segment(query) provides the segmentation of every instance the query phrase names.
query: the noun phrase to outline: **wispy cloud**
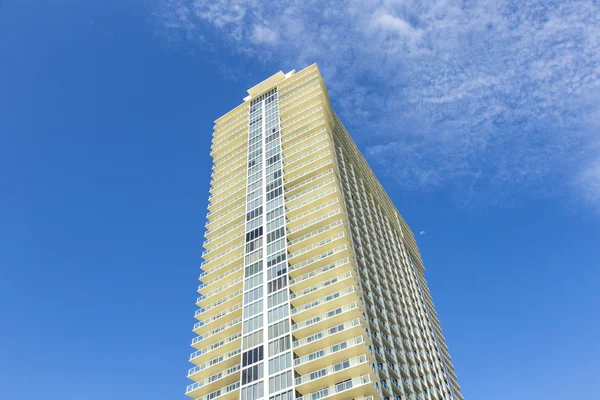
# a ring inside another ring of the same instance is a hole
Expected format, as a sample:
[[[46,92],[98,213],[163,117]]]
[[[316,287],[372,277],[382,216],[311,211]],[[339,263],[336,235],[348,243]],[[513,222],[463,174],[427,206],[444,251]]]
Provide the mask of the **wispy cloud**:
[[[270,62],[282,69],[299,68],[317,61],[326,78],[335,106],[368,156],[393,174],[403,187],[422,190],[452,186],[467,201],[485,191],[499,193],[526,188],[561,194],[575,187],[578,198],[600,205],[600,38],[600,5],[595,1],[527,1],[487,0],[468,2],[454,0],[374,1],[367,6],[364,1],[354,0],[340,2],[300,1],[259,2],[254,0],[167,0],[155,15],[167,34],[195,41],[205,31],[215,31],[217,40],[249,57],[262,57],[268,53]]]

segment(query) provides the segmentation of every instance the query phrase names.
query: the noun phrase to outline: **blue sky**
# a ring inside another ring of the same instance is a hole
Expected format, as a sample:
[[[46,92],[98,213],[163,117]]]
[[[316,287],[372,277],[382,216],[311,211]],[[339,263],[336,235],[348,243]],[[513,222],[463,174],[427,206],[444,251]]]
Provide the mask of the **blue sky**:
[[[594,1],[480,1],[428,0],[331,3],[238,1],[143,0],[115,1],[55,0],[51,2],[0,0],[0,258],[1,337],[0,346],[0,385],[4,399],[183,399],[191,338],[210,168],[208,154],[213,120],[241,102],[247,88],[274,73],[318,63],[326,79],[333,104],[405,219],[415,231],[427,270],[426,275],[466,399],[586,399],[600,397],[597,386],[599,345],[600,187],[600,5]]]

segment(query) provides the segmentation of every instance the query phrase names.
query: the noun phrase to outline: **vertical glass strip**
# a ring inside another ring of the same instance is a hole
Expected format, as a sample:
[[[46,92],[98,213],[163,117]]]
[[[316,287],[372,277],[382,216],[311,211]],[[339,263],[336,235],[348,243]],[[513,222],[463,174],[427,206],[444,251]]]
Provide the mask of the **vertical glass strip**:
[[[244,297],[243,302],[241,396],[242,400],[254,400],[262,398],[266,393],[276,394],[293,388],[293,378],[291,345],[292,341],[288,281],[287,245],[279,116],[277,90],[274,89],[249,102],[248,176],[247,183],[244,278]]]

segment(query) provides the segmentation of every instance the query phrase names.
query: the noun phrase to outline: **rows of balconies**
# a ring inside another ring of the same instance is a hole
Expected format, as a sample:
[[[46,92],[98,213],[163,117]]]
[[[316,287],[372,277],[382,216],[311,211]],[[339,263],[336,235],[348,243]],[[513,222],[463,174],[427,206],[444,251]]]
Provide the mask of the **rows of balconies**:
[[[243,221],[242,221],[221,232],[213,237],[213,238],[205,240],[203,244],[203,245],[206,249],[209,244],[212,245],[217,242],[220,238],[222,238],[228,234],[245,226],[245,222]]]
[[[324,93],[321,87],[315,87],[314,89],[302,93],[302,96],[296,98],[294,102],[289,101],[284,103],[285,104],[280,103],[279,114],[281,118],[285,118],[285,116],[290,114],[302,108],[307,106],[309,103],[324,99]]]
[[[336,204],[338,199],[334,199],[323,204],[323,207],[318,207],[317,211],[314,208],[302,214],[305,217],[319,215],[319,216],[303,223],[289,228],[289,222],[288,225],[288,237],[290,242],[294,242],[301,237],[303,237],[308,233],[304,233],[309,229],[317,229],[322,228],[334,218],[342,216],[341,211],[339,207],[330,211],[322,209],[326,207]],[[305,235],[293,237],[295,235],[299,235],[303,233]]]
[[[304,274],[290,279],[289,284],[290,288],[296,291],[305,289],[316,281],[323,281],[335,276],[343,275],[344,273],[353,269],[352,265],[348,257],[345,257],[334,262],[319,268],[307,270]],[[329,254],[325,254],[323,258],[329,257]]]
[[[211,152],[211,156],[213,157],[213,161],[215,164],[219,163],[223,160],[227,159],[227,157],[237,152],[241,149],[246,149],[247,147],[247,143],[241,142],[238,146],[234,146],[232,147],[228,150],[222,152],[220,151],[216,153],[215,152]]]
[[[239,363],[239,355],[241,352],[241,348],[234,349],[228,353],[222,354],[208,361],[189,369],[188,372],[188,378],[197,381],[212,375],[219,371],[224,370]]]
[[[290,232],[293,230],[297,229],[298,226],[293,224],[296,222],[299,222],[300,219],[318,212],[321,213],[328,213],[328,208],[332,208],[334,206],[338,206],[339,202],[339,198],[335,198],[325,202],[320,203],[316,206],[300,214],[298,214],[293,217],[287,219],[287,225]]]
[[[341,395],[343,399],[366,400],[374,400],[380,398],[374,386],[374,382],[371,375],[365,374],[365,375],[347,380],[327,387],[322,388],[314,392],[296,398],[296,400],[310,400],[330,398],[340,398]]]
[[[351,356],[357,356],[368,352],[364,337],[360,335],[324,348],[309,354],[294,359],[294,364],[295,372],[302,375],[307,373],[344,360]]]
[[[291,265],[288,270],[291,278],[299,277],[301,273],[305,274],[309,272],[322,267],[328,263],[331,263],[333,256],[341,257],[345,257],[351,254],[349,246],[346,244],[327,250],[313,257]]]
[[[212,290],[208,292],[208,285],[201,283],[198,288],[198,292],[206,291],[206,293],[202,293],[205,298],[209,298],[219,293],[220,293],[224,296],[234,292],[240,287],[243,282],[243,278],[244,277],[240,276],[237,278],[229,281],[220,287],[214,288],[214,286],[211,286]]]
[[[241,135],[243,136],[245,128],[247,128],[248,124],[248,113],[242,113],[242,115],[238,117],[234,123],[229,125],[225,127],[217,127],[213,132],[213,136],[211,142],[211,150],[220,145],[226,143],[230,140],[240,135],[240,131],[242,131]]]
[[[217,145],[212,144],[210,154],[214,159],[225,149],[235,147],[243,143],[243,139],[247,139],[247,135],[241,135],[235,136],[235,135],[231,137],[224,142]],[[246,126],[248,126],[248,123],[246,119]]]
[[[228,269],[224,272],[217,276],[213,277],[214,274],[211,275],[203,273],[204,274],[202,282],[205,285],[200,289],[203,289],[208,286],[229,276],[229,280],[232,281],[236,279],[242,275],[243,269],[243,264],[241,263],[233,267]],[[202,306],[201,302],[205,302],[203,301],[208,297],[203,295],[197,298],[197,305]],[[212,272],[218,272],[217,270]]]
[[[199,346],[203,344],[205,340],[214,336],[220,333],[219,337],[225,335],[241,330],[242,317],[238,317],[219,326],[201,335],[195,337],[192,341],[192,347],[198,349]]]
[[[230,384],[239,379],[240,364],[236,365],[202,380],[194,383],[187,386],[185,394],[191,397],[196,397],[202,392],[211,392],[220,387]]]
[[[242,295],[242,291],[241,289],[224,297],[204,307],[201,307],[196,310],[195,315],[196,318],[204,317],[205,318],[209,316],[213,313],[216,313],[220,311],[228,305],[233,302],[233,300]]]
[[[305,158],[320,152],[322,150],[331,148],[328,140],[326,142],[319,145],[293,158],[284,161],[286,166],[287,166],[288,170],[292,170],[295,164],[299,163],[305,159]],[[306,149],[301,149],[304,150]]]
[[[226,129],[229,127],[233,126],[233,124],[237,124],[238,120],[247,116],[248,112],[248,108],[243,104],[237,107],[221,117],[215,121],[214,130],[219,131]]]
[[[234,251],[236,250],[244,247],[245,243],[244,241],[235,244],[224,250],[223,250],[216,254],[211,252],[213,254],[211,257],[207,257],[207,254],[203,254],[203,258],[204,258],[207,264],[212,263],[216,263],[219,261],[223,261],[225,258],[225,256],[229,255]]]
[[[332,182],[328,182],[325,184],[313,189],[316,191],[313,196],[300,202],[296,202],[292,205],[288,205],[288,211],[286,215],[290,220],[295,218],[298,215],[309,209],[305,206],[310,205],[319,200],[323,203],[338,197],[338,193],[337,186],[325,186],[334,183]]]
[[[242,157],[247,157],[247,148],[238,148],[237,152],[229,154],[227,157],[220,159],[218,163],[213,162],[212,169],[211,178],[215,178],[221,171],[226,171],[230,170],[231,165],[236,164],[238,160]]]
[[[280,120],[281,127],[282,126],[286,126],[287,123],[294,118],[301,114],[308,114],[308,112],[307,111],[313,108],[317,108],[322,109],[322,105],[321,107],[322,102],[320,100],[310,104],[302,109],[290,114],[285,118]]]
[[[294,142],[308,133],[320,128],[324,129],[326,121],[325,114],[321,113],[316,113],[312,115],[307,117],[303,117],[299,119],[292,125],[286,127],[285,136],[282,140],[282,148],[286,149],[287,148],[293,145]],[[296,123],[300,121],[304,122],[302,124]]]
[[[246,189],[246,185],[240,185],[232,189],[232,190],[224,192],[222,197],[217,199],[214,201],[210,202],[208,206],[208,210],[212,213],[214,213],[221,209],[225,207],[232,207],[239,198],[240,192],[244,189]],[[245,192],[242,193],[242,198],[245,197]]]
[[[323,132],[327,132],[324,119],[319,121],[319,122],[309,125],[304,128],[300,130],[294,130],[294,133],[286,132],[285,136],[282,136],[281,141],[282,147],[284,150],[294,146],[296,142],[295,140],[309,135],[316,134]]]
[[[215,197],[219,193],[231,187],[232,184],[235,185],[239,184],[246,179],[247,171],[248,170],[244,169],[239,171],[239,172],[224,179],[211,179],[211,186],[209,190]]]
[[[207,221],[204,227],[210,228],[205,232],[205,237],[209,237],[217,232],[219,232],[223,229],[229,228],[237,222],[240,222],[245,215],[245,209],[240,212],[236,213],[232,215],[227,214],[228,218],[227,219],[223,218],[222,220],[219,218],[218,224],[214,224],[217,222],[217,219],[211,221]]]
[[[345,230],[344,224],[341,218],[326,225],[318,227],[312,231],[288,241],[288,251],[294,252],[298,247],[306,242],[311,241],[319,240],[326,234],[333,234]]]
[[[350,338],[356,336],[356,334],[363,331],[364,322],[363,322],[362,318],[356,318],[351,320],[316,333],[294,341],[292,345],[295,354],[302,356],[316,351],[341,340]]]
[[[329,159],[322,162],[316,164],[312,166],[308,169],[306,169],[296,174],[292,175],[288,172],[285,177],[284,185],[286,188],[294,186],[299,183],[302,182],[301,179],[309,177],[314,174],[318,174],[328,169],[333,165],[333,159]]]
[[[369,362],[369,358],[365,353],[356,357],[351,358],[313,372],[302,375],[295,379],[296,390],[302,394],[313,392],[316,389],[326,386],[333,385],[337,382],[343,381],[347,379],[352,379],[353,376],[367,374],[372,371]]]
[[[239,231],[238,234],[234,236],[231,236],[227,239],[219,243],[215,246],[202,252],[203,257],[209,254],[210,253],[215,254],[215,250],[216,251],[229,244],[234,241],[243,241],[244,234],[243,229],[240,233]]]
[[[279,94],[279,101],[284,101],[289,98],[295,94],[307,89],[317,83],[320,85],[321,82],[318,74],[314,74],[314,75],[301,80],[298,84],[294,86],[289,88],[283,92]]]
[[[290,88],[294,83],[301,82],[309,76],[312,72],[318,72],[315,64],[310,66],[297,73],[292,75],[277,86],[279,91],[284,92]]]
[[[284,164],[284,174],[289,174],[296,171],[306,171],[310,168],[314,167],[313,163],[317,161],[331,156],[331,152],[329,151],[322,153],[320,153],[309,159],[304,161],[303,163],[298,164],[293,167],[290,167]],[[290,178],[290,182],[292,181]]]
[[[328,291],[333,291],[338,290],[342,287],[355,282],[353,279],[353,275],[351,271],[347,271],[347,272],[319,282],[313,285],[300,290],[294,291],[290,296],[290,300],[294,300],[292,304],[299,304],[298,299],[306,300],[305,296],[311,296],[308,300],[312,299],[323,289],[328,289]],[[313,276],[319,276],[317,274]],[[296,310],[300,308],[299,306]]]
[[[313,173],[305,179],[286,188],[286,194],[288,197],[294,195],[293,191],[296,191],[309,183],[313,183],[321,179],[333,174],[334,171],[333,168],[329,168],[326,170],[316,172],[318,173]]]
[[[231,384],[206,395],[198,398],[195,400],[212,400],[217,398],[220,400],[231,400],[239,398],[239,393],[240,381]]]
[[[242,308],[242,304],[239,303],[210,317],[200,321],[195,324],[193,329],[196,334],[200,334],[210,330],[209,327],[213,326],[214,322],[230,314],[229,318],[234,318],[241,315]]]
[[[308,150],[312,150],[325,143],[330,144],[330,140],[328,135],[324,132],[325,133],[316,134],[315,137],[308,137],[298,141],[293,144],[286,149],[283,159],[285,164],[290,164],[294,161],[297,154]]]
[[[211,174],[211,180],[218,180],[225,179],[234,174],[237,174],[239,169],[247,165],[247,160],[248,154],[247,149],[243,148],[238,153],[232,154],[230,159],[226,163],[222,162],[217,166],[213,166],[213,171]],[[208,200],[211,201],[215,197],[210,193]]]
[[[213,140],[210,147],[213,153],[216,153],[223,148],[230,146],[234,146],[239,141],[247,138],[246,131],[247,133],[248,119],[246,118],[241,118],[239,122],[235,125],[228,129],[222,130],[224,131],[219,130],[218,132],[224,135],[217,140],[213,136]]]
[[[307,246],[294,252],[289,255],[288,259],[291,260],[297,257],[302,256],[309,258],[315,255],[319,252],[326,251],[330,249],[335,247],[336,242],[341,239],[346,237],[345,232],[341,231],[329,237]]]
[[[238,193],[240,188],[245,188],[246,184],[245,183],[247,179],[246,174],[241,174],[239,172],[222,181],[227,183],[222,184],[219,179],[218,186],[211,187],[209,190],[215,189],[210,200],[208,208],[215,211],[229,206],[235,202],[230,199],[226,202],[220,202],[226,199],[233,193]],[[245,168],[241,172],[248,172]],[[216,207],[214,206],[218,203],[222,203]],[[211,214],[208,212],[207,217]]]
[[[206,222],[205,227],[210,227],[205,236],[212,232],[216,231],[220,228],[225,228],[231,226],[235,222],[239,222],[239,218],[245,215],[245,209],[241,209],[238,207],[228,211],[225,213],[211,219]],[[217,221],[219,224],[213,226]]]
[[[322,93],[323,89],[319,80],[312,85],[304,90],[298,92],[291,96],[287,97],[284,99],[279,99],[279,106],[280,110],[286,110],[291,106],[295,106],[299,103],[306,101],[306,99],[311,97],[319,93]]]
[[[313,334],[325,329],[327,326],[338,325],[352,319],[362,316],[361,306],[359,302],[357,301],[335,308],[316,316],[297,322],[292,325],[292,331],[295,337],[302,338]]]
[[[224,273],[237,266],[241,264],[240,260],[244,258],[244,254],[235,254],[234,256],[218,264],[211,264],[209,268],[206,262],[201,263],[204,270],[202,279],[204,283],[201,289],[209,285],[218,280],[220,280],[214,275],[220,272]]]
[[[293,118],[286,118],[284,123],[282,122],[281,128],[286,130],[290,132],[290,133],[299,128],[305,125],[318,119],[324,119],[325,115],[321,107],[315,107],[312,111],[302,114]],[[313,108],[311,104],[311,106],[306,108]]]
[[[191,354],[189,360],[197,364],[201,364],[202,363],[195,361],[203,355],[207,355],[214,350],[219,349],[223,352],[236,348],[239,344],[241,337],[241,332],[236,332],[236,333],[206,347],[196,351]]]

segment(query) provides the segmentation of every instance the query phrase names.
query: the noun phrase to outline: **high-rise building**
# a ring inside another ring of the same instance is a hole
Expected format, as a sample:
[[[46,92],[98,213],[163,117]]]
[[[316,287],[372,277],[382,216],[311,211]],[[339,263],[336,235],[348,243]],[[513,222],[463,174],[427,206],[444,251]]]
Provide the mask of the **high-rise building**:
[[[316,64],[298,72],[278,73],[251,88],[242,104],[215,121],[211,152],[214,162],[209,201],[200,286],[192,346],[190,379],[195,382],[186,389],[186,395],[199,400],[266,399],[272,400],[361,399],[462,399],[455,375],[424,276],[424,269],[414,237],[331,107],[325,85]]]

